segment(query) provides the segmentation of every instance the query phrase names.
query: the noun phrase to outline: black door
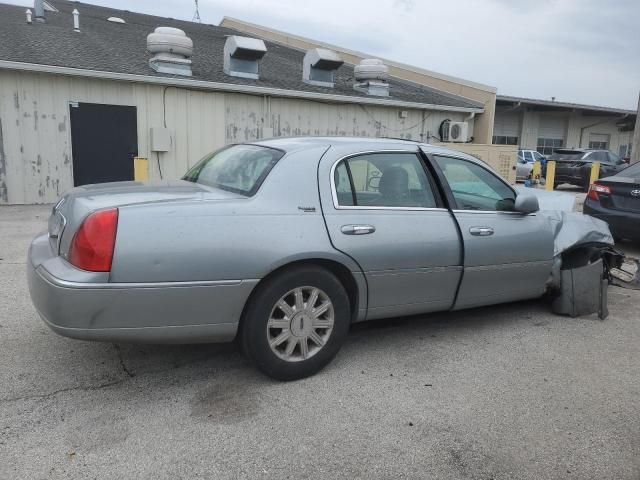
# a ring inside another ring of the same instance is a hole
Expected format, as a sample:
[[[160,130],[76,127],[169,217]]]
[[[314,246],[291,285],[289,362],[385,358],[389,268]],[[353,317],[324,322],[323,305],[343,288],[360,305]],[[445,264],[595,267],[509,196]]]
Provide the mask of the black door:
[[[137,154],[137,130],[136,107],[83,103],[70,105],[71,132],[72,140],[74,186],[95,183],[134,180],[134,164],[133,159]]]

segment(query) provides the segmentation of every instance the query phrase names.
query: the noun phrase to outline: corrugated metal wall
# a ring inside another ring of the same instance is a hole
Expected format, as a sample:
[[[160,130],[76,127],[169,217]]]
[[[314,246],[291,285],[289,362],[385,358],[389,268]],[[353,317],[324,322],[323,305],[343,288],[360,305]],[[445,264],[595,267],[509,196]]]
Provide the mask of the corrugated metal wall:
[[[466,114],[449,112],[406,110],[407,118],[401,118],[400,113],[401,109],[395,108],[349,104],[330,104],[304,100],[280,98],[263,98],[249,95],[227,94],[226,103],[226,142],[231,143],[249,141],[257,138],[308,135],[356,136],[375,137],[393,137],[427,141],[427,135],[436,135],[440,123],[447,118],[454,120],[463,120]],[[471,121],[470,131],[474,127]]]
[[[273,136],[308,135],[345,135],[398,137],[427,141],[427,135],[437,135],[437,130],[443,119],[464,120],[465,113],[407,110],[406,118],[401,118],[399,108],[342,104],[331,104],[297,99],[267,98],[258,96],[198,91],[161,86],[2,70],[0,74],[0,203],[52,203],[62,193],[73,186],[71,139],[69,116],[69,102],[137,106],[137,120],[139,155],[150,159],[150,179],[160,179],[158,163],[166,180],[178,178],[203,155],[228,143],[240,142]],[[173,132],[173,149],[169,152],[156,154],[149,151],[149,131],[151,127],[162,127],[164,123]]]
[[[554,138],[563,138],[566,147],[588,147],[589,135],[593,133],[608,135],[610,140],[609,148],[613,153],[618,153],[621,145],[627,145],[632,142],[633,132],[620,132],[616,124],[617,118],[610,116],[585,116],[578,113],[557,113],[554,118],[548,114],[527,110],[524,114],[520,147],[527,149],[536,149],[538,139],[555,132]],[[580,139],[580,133],[583,128],[582,139]]]

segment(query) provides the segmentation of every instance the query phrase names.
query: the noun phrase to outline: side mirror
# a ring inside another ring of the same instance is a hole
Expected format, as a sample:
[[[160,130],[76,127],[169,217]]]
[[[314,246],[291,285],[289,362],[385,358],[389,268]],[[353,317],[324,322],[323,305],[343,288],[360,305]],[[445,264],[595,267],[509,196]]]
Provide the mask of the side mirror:
[[[539,211],[539,204],[538,199],[536,196],[524,193],[520,193],[516,198],[515,205],[515,211],[525,214],[533,213]]]

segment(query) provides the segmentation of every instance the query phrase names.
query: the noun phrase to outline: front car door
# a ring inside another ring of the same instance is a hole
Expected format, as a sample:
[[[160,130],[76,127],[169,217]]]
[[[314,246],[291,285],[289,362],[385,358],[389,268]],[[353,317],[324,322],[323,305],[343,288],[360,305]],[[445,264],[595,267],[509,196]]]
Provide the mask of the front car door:
[[[478,161],[436,154],[431,157],[443,184],[450,204],[461,231],[464,247],[464,272],[455,308],[458,309],[538,297],[544,293],[551,270],[553,254],[553,235],[544,217],[534,214],[525,215],[514,211],[516,192],[496,174]]]
[[[398,144],[398,149],[370,150],[354,151],[353,147],[333,146],[322,158],[319,171],[321,201],[329,236],[334,247],[353,258],[360,266],[365,275],[368,286],[368,319],[444,310],[452,307],[461,275],[461,245],[455,221],[450,211],[444,207],[432,176],[425,167],[424,158],[416,146]]]

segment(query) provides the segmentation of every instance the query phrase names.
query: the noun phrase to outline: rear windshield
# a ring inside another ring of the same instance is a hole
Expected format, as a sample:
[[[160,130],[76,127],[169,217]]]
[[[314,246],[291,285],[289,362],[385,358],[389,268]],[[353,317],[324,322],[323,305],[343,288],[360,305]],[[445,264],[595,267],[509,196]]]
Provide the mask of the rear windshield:
[[[632,165],[626,168],[618,173],[618,176],[626,176],[636,178],[640,178],[640,162]]]
[[[588,152],[555,152],[550,155],[549,160],[579,160],[584,158],[588,153]]]
[[[284,154],[282,151],[265,147],[253,145],[235,145],[224,148],[206,156],[195,165],[183,178],[184,180],[213,187],[247,196],[254,195],[272,168]]]

